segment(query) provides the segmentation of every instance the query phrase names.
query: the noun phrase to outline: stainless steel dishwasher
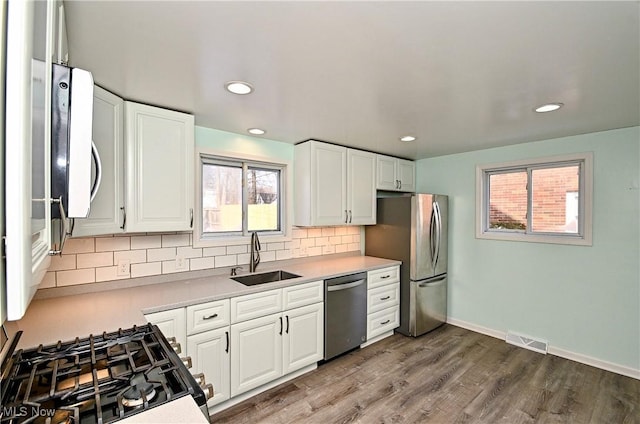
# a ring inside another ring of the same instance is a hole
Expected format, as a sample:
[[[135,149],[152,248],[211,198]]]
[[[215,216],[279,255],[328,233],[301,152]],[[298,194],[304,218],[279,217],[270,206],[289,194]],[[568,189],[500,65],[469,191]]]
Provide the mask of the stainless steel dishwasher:
[[[367,291],[366,278],[367,274],[363,272],[325,280],[325,294],[324,311],[325,321],[324,325],[325,337],[324,360],[327,360],[357,347],[366,341],[367,313],[366,309],[367,301]]]

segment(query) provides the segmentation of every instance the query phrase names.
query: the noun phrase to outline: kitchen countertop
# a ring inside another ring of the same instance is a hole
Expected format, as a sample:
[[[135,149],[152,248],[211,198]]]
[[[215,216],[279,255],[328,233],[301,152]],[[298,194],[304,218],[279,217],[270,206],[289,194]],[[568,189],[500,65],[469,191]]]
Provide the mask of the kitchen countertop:
[[[176,281],[142,286],[33,300],[21,320],[8,323],[12,331],[23,330],[18,348],[30,348],[41,344],[45,345],[109,331],[146,324],[144,314],[177,308],[217,300],[324,279],[355,272],[372,270],[400,264],[398,261],[365,256],[350,256],[335,258],[319,258],[300,263],[283,265],[273,262],[261,267],[256,273],[263,273],[272,270],[281,269],[302,276],[297,278],[253,286],[246,286],[233,280],[228,276],[217,276],[183,279],[176,275]]]

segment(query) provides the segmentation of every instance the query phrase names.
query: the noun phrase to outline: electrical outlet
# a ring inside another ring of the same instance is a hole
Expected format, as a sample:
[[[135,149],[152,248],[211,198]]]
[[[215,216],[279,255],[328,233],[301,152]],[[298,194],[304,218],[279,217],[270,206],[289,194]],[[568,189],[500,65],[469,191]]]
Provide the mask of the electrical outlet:
[[[117,276],[123,277],[127,277],[130,276],[130,260],[123,259],[118,261],[117,266]]]
[[[176,259],[175,269],[178,270],[186,270],[186,259],[183,257],[178,256]]]

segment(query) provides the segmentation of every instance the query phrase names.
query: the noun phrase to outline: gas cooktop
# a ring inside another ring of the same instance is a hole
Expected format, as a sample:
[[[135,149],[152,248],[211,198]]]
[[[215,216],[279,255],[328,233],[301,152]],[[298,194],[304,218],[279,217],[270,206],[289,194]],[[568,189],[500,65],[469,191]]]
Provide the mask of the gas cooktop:
[[[0,383],[1,403],[0,424],[32,423],[111,423],[184,396],[193,396],[206,417],[206,395],[156,325],[149,325],[88,337],[27,350],[15,350],[20,334],[14,339],[1,368]]]

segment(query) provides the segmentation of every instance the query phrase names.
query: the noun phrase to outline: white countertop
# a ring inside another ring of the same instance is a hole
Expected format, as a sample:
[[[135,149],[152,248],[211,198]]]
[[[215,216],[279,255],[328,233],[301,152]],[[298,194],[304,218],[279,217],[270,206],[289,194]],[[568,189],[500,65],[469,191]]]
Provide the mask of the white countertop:
[[[8,324],[11,332],[19,330],[23,331],[18,348],[30,348],[41,344],[45,345],[95,334],[147,324],[143,314],[182,307],[271,289],[284,287],[311,281],[321,280],[341,275],[399,265],[399,261],[363,256],[351,256],[335,258],[320,258],[290,265],[279,265],[275,262],[261,266],[257,273],[278,269],[282,269],[302,277],[254,286],[247,286],[232,280],[227,276],[219,276],[184,279],[171,282],[44,299],[33,300],[22,319]]]
[[[194,424],[209,424],[209,422],[197,405],[192,396],[183,396],[183,397],[150,409],[120,421],[119,424],[171,424],[175,423]]]

